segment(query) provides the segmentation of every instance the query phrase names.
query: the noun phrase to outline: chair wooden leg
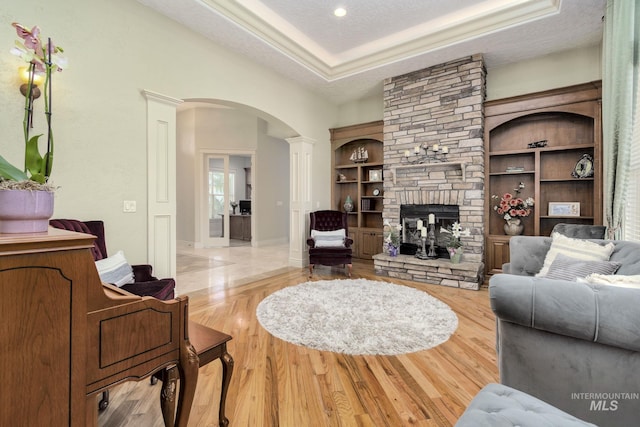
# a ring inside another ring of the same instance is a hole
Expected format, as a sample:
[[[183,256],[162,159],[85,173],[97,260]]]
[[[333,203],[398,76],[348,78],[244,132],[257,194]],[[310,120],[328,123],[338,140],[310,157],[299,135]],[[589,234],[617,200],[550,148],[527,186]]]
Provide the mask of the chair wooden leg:
[[[349,278],[351,278],[352,268],[352,264],[348,264],[347,267],[347,274]]]
[[[314,264],[309,264],[309,278],[311,278],[313,273]]]

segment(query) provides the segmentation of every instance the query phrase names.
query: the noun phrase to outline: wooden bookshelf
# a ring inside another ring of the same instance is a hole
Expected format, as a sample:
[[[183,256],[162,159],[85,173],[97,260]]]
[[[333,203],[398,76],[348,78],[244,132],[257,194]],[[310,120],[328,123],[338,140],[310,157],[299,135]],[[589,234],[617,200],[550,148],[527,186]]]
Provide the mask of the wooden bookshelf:
[[[512,192],[522,182],[525,186],[519,196],[535,198],[533,214],[523,219],[525,235],[549,235],[557,223],[570,223],[600,225],[603,221],[602,196],[602,140],[601,117],[601,82],[585,84],[485,103],[485,160],[486,172],[485,193],[486,213],[485,217],[487,274],[500,272],[502,263],[508,261],[508,240],[503,232],[504,219],[493,210],[495,202],[490,196]],[[548,207],[550,202],[580,203],[580,216],[554,216],[549,214]],[[571,176],[575,166],[584,154],[589,154],[594,160],[594,173],[592,177],[578,178]],[[537,147],[530,148],[529,144],[538,141],[546,141]]]
[[[332,161],[332,209],[344,211],[344,204],[346,197],[350,196],[354,204],[354,210],[348,214],[349,231],[350,237],[354,240],[353,255],[357,258],[371,259],[373,255],[382,252],[382,238],[383,184],[383,121],[374,122],[330,129],[333,156]],[[350,158],[354,151],[362,148],[368,152],[368,158],[366,162],[354,162]]]

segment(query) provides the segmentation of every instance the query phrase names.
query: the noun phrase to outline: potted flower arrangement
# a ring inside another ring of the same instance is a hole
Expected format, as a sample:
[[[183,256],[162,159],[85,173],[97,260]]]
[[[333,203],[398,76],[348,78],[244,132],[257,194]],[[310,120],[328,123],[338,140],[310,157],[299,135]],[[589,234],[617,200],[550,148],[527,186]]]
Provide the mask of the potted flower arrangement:
[[[455,222],[447,228],[441,227],[440,233],[445,236],[444,243],[450,257],[451,263],[460,263],[463,252],[463,245],[461,239],[462,236],[469,237],[471,234],[469,229],[463,229],[461,225],[457,222]]]
[[[399,234],[402,228],[400,225],[392,225],[385,219],[383,230],[384,243],[386,247],[386,250],[390,256],[397,256],[398,254],[400,243],[400,236]]]
[[[23,169],[16,167],[0,155],[0,233],[46,232],[48,225],[48,220],[53,213],[53,192],[55,188],[49,182],[53,164],[54,141],[51,122],[52,112],[52,73],[66,67],[66,60],[62,55],[63,49],[53,44],[50,38],[44,44],[41,40],[38,26],[29,29],[17,23],[12,23],[20,39],[16,41],[10,52],[27,62],[28,81],[21,89],[25,97],[25,101],[23,126],[25,150]],[[47,130],[45,154],[40,153],[39,141],[43,134],[31,136],[30,132],[33,121],[33,102],[41,93],[35,82],[35,78],[44,78],[44,109]]]
[[[532,209],[535,203],[534,199],[531,197],[524,199],[519,195],[525,187],[524,183],[520,182],[518,188],[514,189],[514,194],[510,193],[506,193],[500,197],[492,194],[492,199],[499,200],[498,204],[493,207],[494,211],[501,215],[506,222],[504,229],[506,235],[521,235],[524,229],[524,225],[520,219],[528,216],[532,213]]]

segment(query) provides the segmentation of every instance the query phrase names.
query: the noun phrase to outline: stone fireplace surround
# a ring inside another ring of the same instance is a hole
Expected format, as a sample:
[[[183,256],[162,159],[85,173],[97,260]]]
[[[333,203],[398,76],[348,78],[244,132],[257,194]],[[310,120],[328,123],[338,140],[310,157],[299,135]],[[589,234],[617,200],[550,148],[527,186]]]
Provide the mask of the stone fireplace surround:
[[[483,106],[485,95],[485,66],[481,55],[474,55],[408,74],[387,79],[384,85],[384,196],[383,219],[392,224],[400,224],[400,205],[426,204],[458,205],[461,226],[471,229],[471,237],[463,239],[464,247],[463,263],[453,264],[447,259],[423,260],[404,254],[393,257],[386,254],[374,255],[375,274],[429,283],[478,290],[483,281],[484,228],[484,175]],[[433,147],[433,143],[447,148],[449,153],[445,158],[412,165],[405,156],[405,152],[413,153],[416,147]]]

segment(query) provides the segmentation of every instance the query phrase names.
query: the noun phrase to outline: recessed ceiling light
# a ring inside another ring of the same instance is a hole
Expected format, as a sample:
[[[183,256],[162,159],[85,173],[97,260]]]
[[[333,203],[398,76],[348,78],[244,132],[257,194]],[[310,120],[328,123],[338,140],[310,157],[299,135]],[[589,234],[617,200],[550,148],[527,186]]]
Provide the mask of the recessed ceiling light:
[[[338,17],[342,17],[346,15],[347,12],[346,9],[342,8],[343,7],[339,7],[334,10],[334,15]]]

